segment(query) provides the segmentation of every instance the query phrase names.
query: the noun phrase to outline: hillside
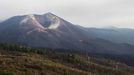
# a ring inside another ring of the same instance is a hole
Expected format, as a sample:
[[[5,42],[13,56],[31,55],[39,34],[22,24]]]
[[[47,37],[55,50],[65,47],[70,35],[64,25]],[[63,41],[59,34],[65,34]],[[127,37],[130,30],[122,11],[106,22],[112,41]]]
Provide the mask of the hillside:
[[[99,58],[91,57],[78,53],[68,52],[62,52],[50,49],[33,49],[29,47],[22,46],[16,45],[7,45],[1,44],[0,47],[0,75],[134,75],[134,68],[128,66],[115,61],[109,60],[103,58]]]
[[[59,17],[54,14],[50,13],[45,13],[47,14],[40,15],[34,14],[28,15],[14,16],[0,23],[0,43],[5,43],[18,44],[27,45],[33,47],[41,48],[45,48],[62,49],[62,50],[67,49],[81,51],[104,54],[113,54],[120,55],[133,56],[134,52],[134,42],[133,37],[134,30],[132,29],[107,29],[91,28],[87,28],[76,25],[69,22]]]

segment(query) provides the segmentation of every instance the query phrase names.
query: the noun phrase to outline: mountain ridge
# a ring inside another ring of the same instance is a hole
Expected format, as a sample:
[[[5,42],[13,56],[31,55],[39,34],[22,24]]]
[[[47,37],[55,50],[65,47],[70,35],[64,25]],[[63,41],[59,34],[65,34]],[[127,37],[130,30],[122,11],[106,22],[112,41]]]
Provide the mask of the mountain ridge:
[[[92,52],[116,54],[120,54],[133,55],[134,51],[133,52],[134,46],[133,41],[134,41],[132,38],[133,38],[132,33],[133,35],[133,31],[129,30],[124,30],[126,31],[119,29],[120,30],[113,29],[115,30],[105,29],[86,28],[79,26],[77,26],[55,15],[51,13],[47,13],[42,15],[38,15],[32,14],[34,15],[28,15],[16,16],[9,19],[1,23],[0,24],[0,42],[3,43],[12,43],[23,44],[34,47],[48,48],[59,49],[66,49],[79,50],[85,52]],[[127,35],[131,35],[132,36],[127,36]],[[132,39],[130,40],[129,40],[130,38]],[[126,40],[126,41],[124,40],[125,38]]]

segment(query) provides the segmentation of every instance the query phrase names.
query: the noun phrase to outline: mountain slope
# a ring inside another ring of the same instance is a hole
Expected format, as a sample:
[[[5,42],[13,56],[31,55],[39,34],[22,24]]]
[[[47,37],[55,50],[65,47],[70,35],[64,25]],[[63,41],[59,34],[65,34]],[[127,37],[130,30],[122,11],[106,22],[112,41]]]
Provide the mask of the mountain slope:
[[[111,41],[109,37],[113,34],[112,33],[110,30],[108,30],[103,33],[103,30],[97,31],[97,29],[89,29],[74,25],[72,23],[68,22],[61,18],[51,13],[47,13],[43,15],[30,15],[16,16],[9,19],[1,23],[0,24],[0,42],[3,43],[14,43],[27,45],[33,47],[60,49],[65,49],[78,50],[82,52],[102,53],[110,54],[129,55],[133,55],[134,51],[134,46],[130,43],[124,42],[122,40],[122,43],[116,42],[115,41],[111,36]],[[121,38],[118,38],[118,34],[122,35],[119,33],[115,35],[112,36],[115,37],[116,37],[117,40]],[[109,33],[107,33],[105,37],[105,34],[107,32]],[[126,36],[125,34],[124,36]],[[123,39],[125,40],[125,38]],[[114,41],[112,41],[113,39]],[[127,39],[126,41],[128,41]]]
[[[84,48],[90,49],[87,44],[82,44],[81,41],[85,39],[86,40],[90,39],[89,38],[88,35],[85,35],[84,30],[79,29],[78,27],[50,13],[46,13],[48,14],[40,15],[29,15],[19,16],[13,17],[0,24],[0,36],[1,42],[16,43],[20,43],[35,47],[40,47],[55,48],[72,49],[80,49],[80,50]],[[10,36],[7,35],[11,35],[12,36]]]
[[[133,41],[134,35],[134,29],[122,28],[107,28],[109,29],[105,28],[97,28],[99,29],[95,28],[88,28],[88,32],[91,33],[93,33],[95,37],[105,39],[113,42],[120,43],[126,43],[134,45],[134,39]]]
[[[42,53],[40,50],[41,49],[33,49],[33,50],[28,47],[26,47],[13,45],[12,44],[10,48],[9,45],[0,45],[0,75],[133,75],[134,73],[134,68],[131,67],[121,63],[110,60],[99,58],[90,57],[88,56],[75,53],[65,52],[52,51],[48,49],[44,49]],[[2,49],[5,48],[4,50]]]

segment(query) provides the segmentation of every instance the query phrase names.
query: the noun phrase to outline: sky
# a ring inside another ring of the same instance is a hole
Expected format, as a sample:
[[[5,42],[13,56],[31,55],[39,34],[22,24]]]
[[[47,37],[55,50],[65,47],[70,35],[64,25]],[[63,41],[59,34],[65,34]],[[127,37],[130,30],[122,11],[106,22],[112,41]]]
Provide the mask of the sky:
[[[0,10],[1,8],[0,15],[0,20],[4,20],[12,16],[30,14],[44,14],[48,12],[50,12],[58,16],[63,18],[68,21],[74,24],[83,26],[88,27],[112,27],[110,26],[125,28],[134,28],[134,0],[0,0]]]

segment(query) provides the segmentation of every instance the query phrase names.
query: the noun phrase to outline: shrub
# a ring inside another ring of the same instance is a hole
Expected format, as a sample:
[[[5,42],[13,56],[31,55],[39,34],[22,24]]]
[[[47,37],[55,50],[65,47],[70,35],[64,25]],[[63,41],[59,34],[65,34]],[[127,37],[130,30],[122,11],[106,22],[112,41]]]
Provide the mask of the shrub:
[[[14,75],[12,72],[6,71],[0,71],[0,75]]]

